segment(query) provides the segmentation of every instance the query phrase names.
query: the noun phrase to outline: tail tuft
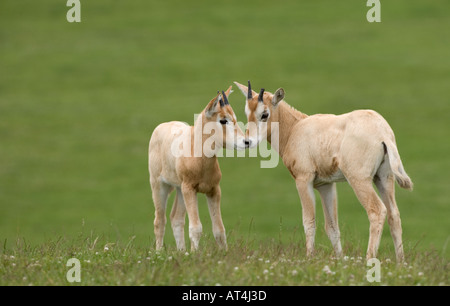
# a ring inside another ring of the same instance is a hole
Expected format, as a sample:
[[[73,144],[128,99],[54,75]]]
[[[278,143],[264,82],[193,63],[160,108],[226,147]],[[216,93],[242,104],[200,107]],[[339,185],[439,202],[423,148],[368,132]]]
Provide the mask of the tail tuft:
[[[412,181],[406,173],[401,173],[400,176],[398,172],[394,172],[396,180],[400,187],[411,191],[413,190],[413,183]]]
[[[404,169],[395,143],[389,142],[383,142],[384,148],[388,155],[391,168],[396,180],[400,187],[409,190],[413,191],[413,183],[412,181]]]

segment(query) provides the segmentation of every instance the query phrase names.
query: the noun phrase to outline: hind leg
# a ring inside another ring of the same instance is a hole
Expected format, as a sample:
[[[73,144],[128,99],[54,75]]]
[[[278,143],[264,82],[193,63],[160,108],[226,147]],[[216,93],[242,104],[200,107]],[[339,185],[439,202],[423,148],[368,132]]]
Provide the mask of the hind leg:
[[[368,259],[376,257],[379,245],[386,216],[386,208],[374,189],[372,183],[372,178],[362,179],[356,179],[352,178],[349,182],[361,204],[366,210],[370,224],[370,229],[369,242],[366,257]]]
[[[155,208],[154,231],[156,239],[156,250],[160,250],[163,246],[163,241],[165,229],[166,219],[166,210],[167,200],[170,193],[173,189],[173,187],[157,180],[151,181],[152,195]]]
[[[383,163],[380,168],[374,180],[381,197],[387,209],[387,218],[394,244],[397,262],[402,262],[404,259],[404,255],[402,239],[402,229],[400,215],[395,199],[395,179],[393,175],[388,168],[390,166],[386,163]]]
[[[176,241],[177,249],[182,251],[186,250],[185,245],[184,229],[185,223],[186,208],[185,206],[183,196],[181,190],[178,186],[176,190],[176,195],[170,216],[171,220],[171,224],[174,236]]]

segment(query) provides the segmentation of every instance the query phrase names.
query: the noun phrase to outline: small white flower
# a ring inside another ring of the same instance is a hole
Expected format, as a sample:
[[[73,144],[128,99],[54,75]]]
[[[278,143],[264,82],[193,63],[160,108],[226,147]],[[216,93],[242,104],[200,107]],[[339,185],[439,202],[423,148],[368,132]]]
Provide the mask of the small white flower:
[[[327,274],[331,274],[333,275],[336,273],[332,271],[331,270],[328,265],[325,265],[323,269],[321,270]]]
[[[268,274],[270,272],[266,269],[264,269],[263,272],[264,275]]]
[[[344,256],[343,259],[344,261],[348,261],[349,260],[349,256]]]
[[[422,272],[418,272],[418,276],[424,276],[424,273]]]
[[[298,274],[298,271],[296,270],[292,270],[294,271],[291,271],[292,276],[294,276]]]
[[[266,260],[265,263],[270,263],[270,260]]]
[[[110,248],[106,245],[105,244],[104,251],[108,251],[109,249]]]
[[[239,269],[240,268],[236,266],[235,268],[234,266],[234,271],[238,271]]]
[[[185,252],[184,256],[185,254],[185,256],[189,256],[189,252]]]

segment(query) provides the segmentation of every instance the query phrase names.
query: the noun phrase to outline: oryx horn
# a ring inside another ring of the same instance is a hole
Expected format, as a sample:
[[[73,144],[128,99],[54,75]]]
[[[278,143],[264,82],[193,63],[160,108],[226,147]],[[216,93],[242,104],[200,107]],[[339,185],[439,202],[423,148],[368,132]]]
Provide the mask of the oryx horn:
[[[222,91],[222,95],[224,100],[224,105],[221,104],[221,106],[228,105],[229,105],[229,104],[226,94],[225,95],[224,91]]]
[[[265,90],[266,89],[262,88],[259,94],[258,98],[258,102],[263,102],[263,95]]]
[[[253,98],[252,93],[251,87],[250,80],[248,80],[248,93],[247,97],[249,101],[251,99]]]
[[[220,107],[223,107],[226,103],[225,104],[222,98],[222,96],[219,96],[219,99]],[[217,91],[218,95],[220,92],[221,91]],[[223,92],[222,90],[222,93],[224,96]]]

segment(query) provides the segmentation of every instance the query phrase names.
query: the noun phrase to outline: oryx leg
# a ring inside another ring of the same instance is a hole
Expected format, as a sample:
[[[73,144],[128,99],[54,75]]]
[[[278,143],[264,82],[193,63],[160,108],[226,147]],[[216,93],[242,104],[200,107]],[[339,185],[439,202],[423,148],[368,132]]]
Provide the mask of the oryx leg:
[[[400,215],[395,199],[395,180],[394,176],[390,170],[388,162],[383,162],[380,167],[374,180],[375,183],[379,191],[381,197],[387,209],[387,218],[394,244],[397,261],[400,262],[404,260],[404,254],[402,240],[402,229]]]
[[[220,186],[215,186],[210,193],[206,194],[209,211],[212,223],[212,228],[214,236],[220,248],[227,249],[227,244],[226,240],[225,227],[224,227],[221,215],[220,207],[221,191]]]
[[[366,257],[368,259],[376,257],[379,245],[386,216],[386,208],[384,204],[378,196],[372,185],[372,178],[358,179],[353,177],[351,178],[347,178],[359,201],[366,210],[370,224],[370,233],[368,247]]]
[[[198,209],[197,191],[191,186],[183,183],[181,189],[183,195],[184,201],[188,216],[189,220],[189,235],[191,243],[191,250],[194,251],[198,249],[199,242],[202,232],[202,225],[200,221]]]
[[[325,229],[328,236],[334,249],[335,253],[338,257],[342,256],[342,249],[340,239],[340,232],[338,222],[337,202],[337,198],[336,183],[332,183],[330,184],[323,185],[316,188],[318,190],[321,197],[325,220]]]
[[[180,187],[177,187],[176,191],[176,195],[170,216],[173,233],[176,241],[177,249],[185,251],[185,244],[184,229],[185,223],[186,209],[182,193]]]
[[[302,208],[302,215],[303,223],[306,239],[306,246],[307,256],[312,256],[314,252],[315,226],[315,197],[313,187],[313,175],[309,176],[298,176],[296,179],[296,186],[300,197]]]
[[[167,200],[170,193],[173,189],[173,187],[160,181],[156,180],[151,182],[152,196],[155,208],[154,231],[156,239],[156,250],[160,250],[163,246],[163,241],[165,229],[166,219],[166,212]]]

